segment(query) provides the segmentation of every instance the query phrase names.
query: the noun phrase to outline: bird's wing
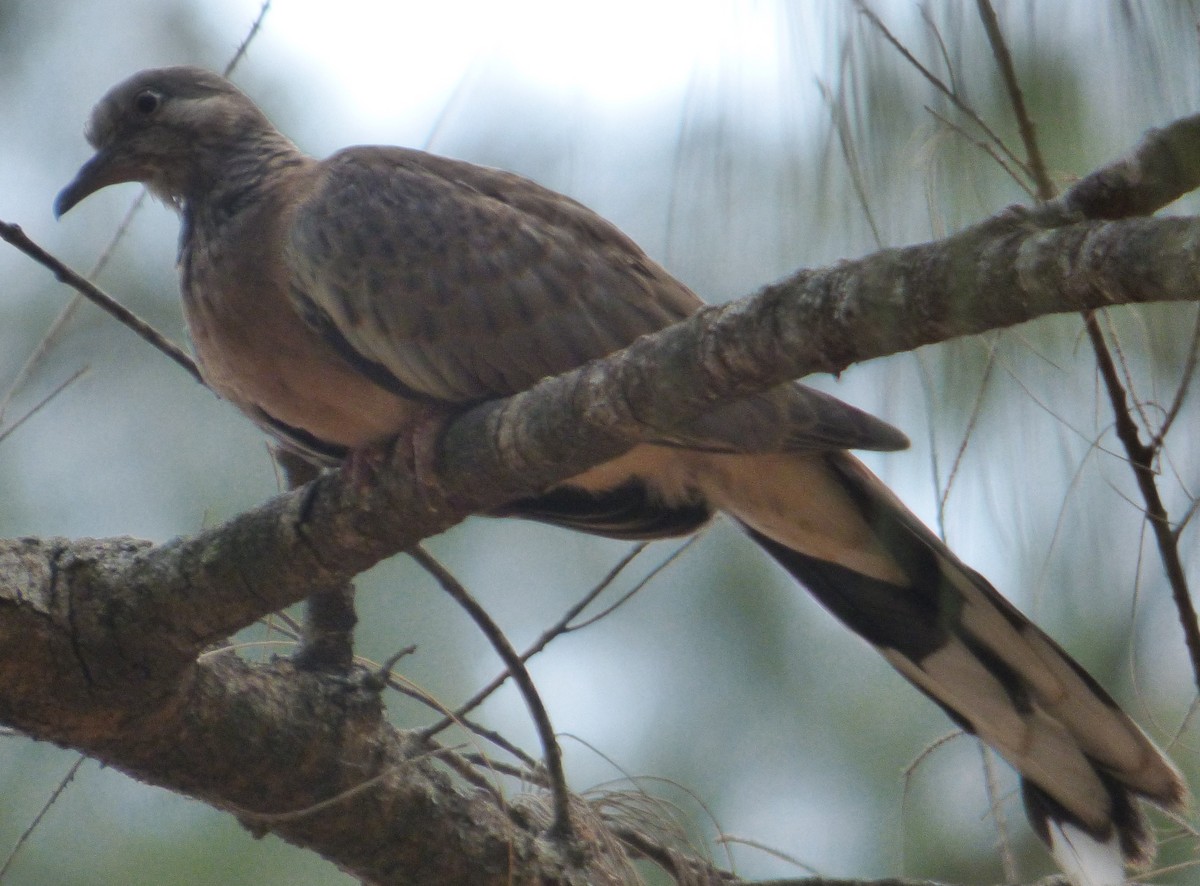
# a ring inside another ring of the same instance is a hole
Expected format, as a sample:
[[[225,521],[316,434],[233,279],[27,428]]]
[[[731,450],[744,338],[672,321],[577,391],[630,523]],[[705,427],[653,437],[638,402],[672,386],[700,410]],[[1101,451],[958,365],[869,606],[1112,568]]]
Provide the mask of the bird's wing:
[[[646,256],[632,240],[587,208],[519,176],[403,148],[357,148],[345,150],[324,161],[316,186],[295,211],[285,252],[291,297],[301,316],[350,362],[386,388],[415,400],[463,404],[511,394],[622,348],[638,337],[686,318],[702,306],[702,300]],[[902,448],[907,439],[891,426],[829,396],[798,385],[789,385],[713,411],[682,442],[721,449]]]
[[[354,148],[326,160],[323,181],[296,214],[287,258],[294,275],[293,299],[326,335],[340,335],[354,353],[386,370],[402,388],[439,401],[468,402],[510,394],[623,347],[638,336],[683,319],[702,306],[700,300],[649,260],[627,237],[579,205],[516,176],[398,148]]]

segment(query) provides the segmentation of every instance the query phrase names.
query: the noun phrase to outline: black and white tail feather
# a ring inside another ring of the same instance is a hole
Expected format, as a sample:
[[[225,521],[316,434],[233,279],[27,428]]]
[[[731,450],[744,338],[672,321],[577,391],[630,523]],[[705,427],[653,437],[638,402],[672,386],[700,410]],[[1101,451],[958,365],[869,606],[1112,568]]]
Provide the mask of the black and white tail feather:
[[[1024,804],[1033,829],[1048,846],[1060,868],[1076,886],[1121,886],[1126,864],[1142,867],[1153,858],[1155,846],[1139,797],[1175,811],[1186,802],[1186,787],[1177,769],[1095,680],[1055,643],[994,590],[982,576],[965,566],[858,461],[844,454],[826,456],[831,472],[860,510],[875,534],[908,579],[907,585],[879,581],[807,555],[749,528],[752,535],[846,625],[872,643],[897,670],[940,705],[959,726],[991,745],[1020,772]]]
[[[853,456],[831,455],[827,461],[876,534],[910,578],[910,586],[883,588],[844,575],[834,582],[827,564],[781,548],[778,541],[768,541],[767,549],[845,623],[874,644],[894,667],[939,704],[960,727],[983,739],[1020,772],[1027,817],[1063,871],[1077,886],[1121,886],[1126,863],[1138,868],[1153,860],[1154,844],[1139,797],[1166,809],[1181,809],[1188,798],[1181,775],[1167,758],[1087,672],[975,572],[964,564]],[[875,607],[882,598],[887,617],[877,617]]]
[[[1126,865],[1143,866],[1154,856],[1153,840],[1140,799],[1173,811],[1183,808],[1188,793],[1177,769],[1081,666],[945,546],[864,466],[847,452],[811,452],[746,455],[675,452],[664,464],[693,466],[671,479],[654,459],[645,459],[644,476],[597,490],[567,486],[505,508],[505,512],[615,537],[660,537],[693,531],[718,509],[737,519],[746,532],[849,628],[873,645],[899,672],[936,703],[961,727],[992,747],[1020,772],[1024,804],[1033,828],[1075,886],[1121,886]]]

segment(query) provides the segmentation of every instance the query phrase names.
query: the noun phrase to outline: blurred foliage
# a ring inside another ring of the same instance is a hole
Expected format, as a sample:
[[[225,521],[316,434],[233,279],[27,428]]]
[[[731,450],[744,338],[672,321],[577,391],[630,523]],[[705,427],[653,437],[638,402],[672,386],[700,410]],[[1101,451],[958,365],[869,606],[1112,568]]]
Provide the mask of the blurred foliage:
[[[775,846],[830,875],[922,875],[972,885],[1002,880],[977,745],[961,737],[935,749],[904,779],[905,769],[951,725],[727,526],[719,525],[644,591],[602,623],[556,642],[533,665],[558,729],[578,788],[640,773],[677,783],[637,782],[671,799],[717,859],[725,857],[700,798],[726,832]],[[426,135],[439,152],[515,170],[579,198],[615,221],[710,301],[741,295],[793,269],[942,235],[1027,196],[972,140],[980,136],[847,2],[736,4],[725,13],[774,16],[775,49],[754,54],[738,44],[739,32],[672,86],[656,87],[616,107],[520,74],[499,45],[470,69]],[[914,440],[913,451],[868,462],[970,561],[1078,656],[1157,738],[1170,742],[1195,697],[1181,642],[1077,317],[1061,317],[856,368],[821,385],[901,426]],[[221,520],[272,495],[278,483],[261,438],[248,423],[90,307],[82,308],[3,416],[10,423],[81,367],[91,370],[0,446],[0,533],[132,535],[163,539]],[[0,0],[0,215],[79,267],[89,267],[112,234],[134,190],[101,194],[55,225],[48,204],[87,153],[80,133],[88,108],[108,86],[137,68],[184,61],[222,68],[258,11],[258,2]],[[1079,0],[1048,5],[1014,0],[997,5],[1052,174],[1063,183],[1128,150],[1146,128],[1196,109],[1196,10],[1194,4]],[[253,841],[229,816],[86,764],[32,836],[2,883],[342,884],[351,881],[318,859],[273,840]],[[607,571],[625,547],[530,525],[473,519],[430,545],[523,647]],[[300,144],[320,153],[357,138],[421,143],[399,111],[406,87],[383,58],[376,78],[394,89],[365,123],[338,96],[379,86],[330,80],[351,46],[288,42],[280,4],[236,78]],[[491,651],[425,576],[403,558],[380,566],[360,582],[360,652],[378,661],[415,642],[402,673],[451,706],[499,670]],[[908,47],[1015,147],[1016,128],[972,4],[880,2],[872,6]],[[160,206],[145,207],[100,282],[162,328],[182,337],[171,267],[176,224]],[[1186,305],[1110,312],[1132,385],[1152,415],[1175,394],[1197,311]],[[0,387],[13,377],[69,295],[19,255],[0,249]],[[0,851],[13,845],[74,759],[70,753],[13,737],[0,741]],[[1182,429],[1196,426],[1190,397],[1164,463],[1163,489],[1173,516],[1184,515],[1200,482],[1200,458]],[[1011,777],[1001,763],[1001,803],[1026,882],[1050,869],[1023,822]],[[531,750],[535,745],[520,700],[506,688],[481,711],[488,723]],[[794,869],[751,848],[732,848],[745,875],[793,875]],[[397,696],[389,709],[402,725],[429,722],[423,707]],[[1172,748],[1196,785],[1200,762],[1190,733]],[[1179,839],[1163,849],[1164,864],[1191,857],[1192,847]],[[373,27],[369,5],[356,2],[340,12]],[[291,20],[332,14],[316,4],[290,10]],[[1181,534],[1189,567],[1196,562],[1196,532]],[[659,544],[635,572],[673,549]],[[1194,870],[1159,882],[1193,883]],[[937,506],[957,461],[944,511]],[[577,31],[545,39],[587,40]]]

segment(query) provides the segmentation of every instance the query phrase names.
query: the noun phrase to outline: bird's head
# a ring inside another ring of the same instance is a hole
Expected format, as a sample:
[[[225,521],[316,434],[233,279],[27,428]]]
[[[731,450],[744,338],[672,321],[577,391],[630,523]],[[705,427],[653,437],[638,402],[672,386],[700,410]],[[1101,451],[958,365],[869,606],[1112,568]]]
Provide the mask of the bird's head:
[[[203,68],[184,66],[141,71],[113,88],[95,106],[86,129],[86,138],[96,152],[58,196],[54,208],[59,217],[88,196],[109,185],[133,181],[143,182],[156,196],[177,206],[219,178],[230,151],[266,134],[282,139],[254,103],[224,78]]]

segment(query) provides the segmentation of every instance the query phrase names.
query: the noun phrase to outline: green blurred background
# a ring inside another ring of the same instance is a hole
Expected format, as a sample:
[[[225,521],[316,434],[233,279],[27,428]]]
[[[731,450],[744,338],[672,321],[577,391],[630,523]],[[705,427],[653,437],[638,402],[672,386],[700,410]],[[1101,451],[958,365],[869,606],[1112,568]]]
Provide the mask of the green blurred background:
[[[938,236],[1027,198],[993,161],[928,110],[970,128],[847,2],[392,2],[275,2],[234,79],[304,148],[319,156],[352,142],[402,143],[517,171],[580,199],[614,221],[711,302],[743,295],[793,269]],[[727,525],[719,524],[640,594],[600,624],[557,641],[532,666],[558,731],[577,790],[638,774],[669,780],[640,783],[679,806],[697,841],[724,859],[716,830],[777,848],[826,875],[925,876],[974,885],[1004,879],[978,745],[959,737],[905,770],[952,725]],[[962,554],[1090,668],[1198,783],[1200,755],[1186,719],[1195,694],[1184,647],[1078,318],[1062,317],[873,363],[816,383],[900,426],[915,440],[912,450],[866,461]],[[83,306],[5,405],[0,434],[82,367],[87,373],[0,443],[0,534],[132,536],[163,540],[222,520],[273,495],[279,484],[262,436],[245,420],[97,310]],[[55,224],[50,201],[89,153],[81,133],[90,106],[111,85],[139,68],[183,62],[223,68],[259,11],[258,0],[0,0],[0,215],[82,271],[95,263],[138,189],[110,188]],[[997,5],[1052,173],[1062,184],[1129,149],[1147,128],[1198,110],[1200,73],[1193,3],[1003,2]],[[0,880],[2,884],[347,884],[353,881],[320,859],[271,838],[255,841],[229,816],[86,762]],[[626,546],[520,523],[472,520],[429,544],[523,648],[613,565]],[[398,557],[361,580],[359,651],[377,660],[416,643],[401,672],[451,707],[497,673],[497,661],[460,611],[410,562]],[[893,31],[1018,149],[1014,127],[973,3],[873,3]],[[170,335],[182,338],[173,263],[177,224],[168,209],[147,203],[99,282]],[[1181,305],[1111,313],[1129,376],[1152,422],[1177,391],[1197,310]],[[0,397],[72,294],[6,246],[0,249]],[[0,738],[0,858],[17,842],[77,755],[18,737]],[[1200,482],[1193,397],[1171,436],[1160,482],[1173,518],[1183,517]],[[1000,806],[1024,882],[1050,870],[1023,820],[1013,778],[1000,764]],[[484,708],[482,719],[534,753],[537,747],[521,701],[506,689]],[[736,869],[747,876],[795,876],[803,871],[756,848],[731,846]],[[424,707],[394,696],[389,711],[402,726],[430,722]],[[1172,839],[1160,853],[1163,864],[1193,858],[1195,840]],[[1196,531],[1181,532],[1186,567],[1198,579]],[[644,572],[674,549],[668,542],[647,552],[632,573]],[[938,503],[962,451],[940,521]],[[1186,869],[1159,882],[1196,883]]]

